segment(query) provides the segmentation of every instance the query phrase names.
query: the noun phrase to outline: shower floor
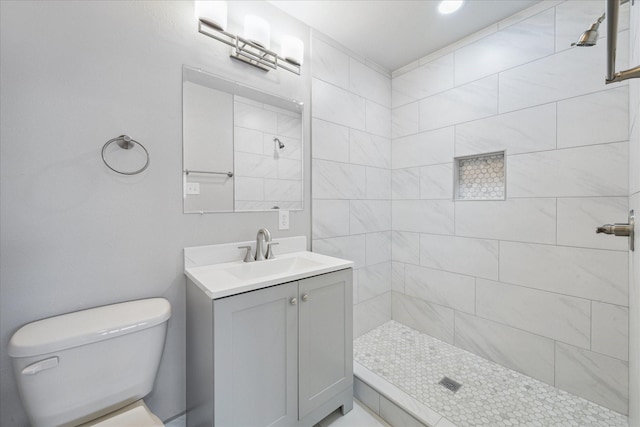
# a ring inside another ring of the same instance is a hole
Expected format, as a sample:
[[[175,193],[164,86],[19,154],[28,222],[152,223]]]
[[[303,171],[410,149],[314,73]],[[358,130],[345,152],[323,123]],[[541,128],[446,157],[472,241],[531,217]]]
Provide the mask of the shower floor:
[[[541,427],[565,426],[588,427],[593,426],[628,427],[627,417],[618,413],[487,360],[394,321],[390,321],[356,339],[354,345],[355,374],[364,382],[397,404],[429,426],[468,427],[536,426]],[[463,385],[455,394],[438,383],[445,376]]]

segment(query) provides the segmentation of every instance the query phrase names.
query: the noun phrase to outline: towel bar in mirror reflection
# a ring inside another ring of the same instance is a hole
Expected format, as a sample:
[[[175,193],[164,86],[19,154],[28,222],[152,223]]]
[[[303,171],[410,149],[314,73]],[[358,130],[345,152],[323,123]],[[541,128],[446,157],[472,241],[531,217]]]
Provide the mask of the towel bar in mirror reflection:
[[[185,175],[194,174],[208,174],[221,175],[225,175],[230,178],[233,177],[233,172],[223,172],[205,171],[189,170],[187,169],[184,171]]]

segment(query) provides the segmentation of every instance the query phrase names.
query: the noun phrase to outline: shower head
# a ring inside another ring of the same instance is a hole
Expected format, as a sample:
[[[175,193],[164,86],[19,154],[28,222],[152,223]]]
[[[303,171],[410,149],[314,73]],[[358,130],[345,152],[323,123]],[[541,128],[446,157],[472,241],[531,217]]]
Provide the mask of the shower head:
[[[283,144],[277,137],[274,137],[273,140],[275,142],[278,144],[278,148],[281,149],[285,148],[284,142]]]
[[[598,31],[599,26],[605,18],[605,14],[601,15],[597,21],[591,25],[589,29],[582,33],[582,34],[577,42],[571,44],[571,46],[588,47],[595,46],[597,42],[599,36]]]

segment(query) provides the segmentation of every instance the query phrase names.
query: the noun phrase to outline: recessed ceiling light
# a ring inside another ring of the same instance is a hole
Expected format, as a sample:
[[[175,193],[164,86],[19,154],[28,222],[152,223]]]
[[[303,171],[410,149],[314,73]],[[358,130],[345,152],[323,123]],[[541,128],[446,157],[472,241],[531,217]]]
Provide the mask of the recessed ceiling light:
[[[463,5],[464,1],[465,0],[444,0],[439,3],[438,9],[441,14],[449,14],[454,12],[458,10]]]

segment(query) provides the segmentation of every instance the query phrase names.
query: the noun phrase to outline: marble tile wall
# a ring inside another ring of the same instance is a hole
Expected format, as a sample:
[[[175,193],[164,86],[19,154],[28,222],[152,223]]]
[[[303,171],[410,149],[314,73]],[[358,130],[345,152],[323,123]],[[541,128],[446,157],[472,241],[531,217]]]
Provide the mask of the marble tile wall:
[[[234,132],[235,210],[267,210],[277,206],[283,209],[302,209],[303,182],[302,177],[302,139],[301,117],[299,113],[285,110],[242,97],[236,96],[234,100]],[[281,150],[273,138],[278,138],[285,146]]]
[[[391,77],[321,34],[314,33],[312,44],[313,55],[312,66],[312,251],[345,258],[355,261],[354,284],[354,339],[391,319],[392,239],[391,106]],[[434,220],[453,224],[453,212],[449,201],[440,207],[437,200],[432,206],[424,206],[424,210],[432,213]],[[407,224],[420,225],[420,219],[414,216],[405,218]]]
[[[589,50],[568,47],[603,11],[604,3],[572,0],[539,5],[480,34],[393,73],[391,103],[391,279],[393,319],[494,361],[618,411],[627,414],[629,366],[638,373],[639,340],[633,338],[629,349],[629,320],[637,335],[639,314],[630,303],[628,254],[625,239],[595,234],[596,225],[626,220],[630,194],[640,200],[638,174],[640,137],[637,127],[639,89],[635,83],[604,84],[605,39]],[[506,150],[506,201],[453,201],[453,158]],[[632,11],[636,24],[629,25],[629,2],[621,8],[617,69],[640,63],[638,44],[637,11]],[[638,425],[638,382],[631,380],[631,408]],[[351,100],[354,94],[340,95],[351,102],[350,110],[367,102]],[[343,121],[357,115],[356,111],[340,113]],[[631,298],[638,300],[638,284],[631,287]],[[367,173],[346,172],[355,181]],[[629,169],[629,150],[636,162]],[[355,117],[349,126],[362,125]]]

